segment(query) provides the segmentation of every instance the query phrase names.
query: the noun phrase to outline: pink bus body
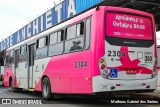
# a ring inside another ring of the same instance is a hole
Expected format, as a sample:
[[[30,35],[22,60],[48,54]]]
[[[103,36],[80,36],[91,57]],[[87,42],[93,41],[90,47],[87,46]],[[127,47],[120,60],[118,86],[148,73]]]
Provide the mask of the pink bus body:
[[[11,80],[15,80],[14,81],[13,87],[17,88],[34,89],[32,90],[42,91],[43,80],[46,76],[49,79],[52,93],[75,94],[91,94],[101,92],[117,91],[140,90],[151,90],[151,91],[156,89],[157,75],[157,71],[156,66],[157,62],[155,29],[154,18],[151,14],[144,12],[139,11],[125,8],[113,7],[102,6],[95,9],[90,10],[75,17],[65,22],[39,34],[25,41],[19,45],[14,46],[8,49],[7,52],[14,50],[14,51],[21,47],[22,45],[26,44],[28,52],[30,50],[28,42],[32,41],[36,41],[43,37],[48,35],[50,36],[52,32],[59,31],[60,28],[69,27],[76,24],[76,29],[78,29],[79,24],[85,29],[87,28],[86,21],[90,20],[89,42],[89,46],[90,47],[86,48],[87,43],[86,42],[87,37],[85,36],[87,31],[84,30],[83,35],[78,37],[74,40],[81,45],[82,42],[82,50],[78,50],[73,52],[65,52],[67,47],[65,47],[70,45],[67,39],[63,41],[65,45],[64,46],[62,54],[58,55],[48,56],[44,58],[34,59],[34,63],[31,68],[32,68],[32,75],[27,73],[30,72],[30,67],[23,68],[22,66],[27,66],[27,60],[25,63],[21,63],[19,68],[15,68],[12,63],[12,69],[5,67],[4,82],[4,86],[9,86]],[[35,44],[34,51],[38,53],[37,42],[30,43]],[[51,45],[47,45],[47,50],[54,47],[48,47]],[[76,42],[72,41],[75,47]],[[81,25],[81,21],[85,24]],[[76,30],[76,32],[82,32],[80,31]]]

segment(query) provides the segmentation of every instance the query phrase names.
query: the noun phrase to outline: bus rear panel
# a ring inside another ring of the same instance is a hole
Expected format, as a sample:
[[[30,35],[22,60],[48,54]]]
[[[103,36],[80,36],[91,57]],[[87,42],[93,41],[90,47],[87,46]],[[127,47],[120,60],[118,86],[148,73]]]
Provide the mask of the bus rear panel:
[[[97,71],[94,71],[95,75],[93,78],[93,92],[117,91],[134,90],[156,90],[157,74],[157,61],[156,48],[154,20],[152,15],[150,14],[134,10],[117,8],[107,8],[103,7],[104,11],[103,11],[104,15],[100,20],[104,20],[100,23],[102,24],[97,24],[97,36],[102,35],[102,38],[97,41],[99,44],[98,48],[99,55],[97,60],[99,67]],[[98,14],[99,14],[97,11],[97,20],[99,19]],[[95,73],[100,71],[100,74]],[[103,25],[103,27],[100,26]],[[102,43],[99,42],[102,41]],[[97,65],[97,63],[94,64]]]

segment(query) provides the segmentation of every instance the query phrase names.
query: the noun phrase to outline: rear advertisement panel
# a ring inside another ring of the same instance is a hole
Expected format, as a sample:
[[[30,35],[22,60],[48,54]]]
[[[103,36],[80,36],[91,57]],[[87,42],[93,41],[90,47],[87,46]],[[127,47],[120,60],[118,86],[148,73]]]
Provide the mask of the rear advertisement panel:
[[[121,38],[135,39],[146,40],[152,40],[152,35],[153,37],[152,30],[152,24],[151,19],[147,17],[134,15],[130,14],[119,13],[111,12],[107,12],[106,15],[106,32],[108,36],[116,37]]]

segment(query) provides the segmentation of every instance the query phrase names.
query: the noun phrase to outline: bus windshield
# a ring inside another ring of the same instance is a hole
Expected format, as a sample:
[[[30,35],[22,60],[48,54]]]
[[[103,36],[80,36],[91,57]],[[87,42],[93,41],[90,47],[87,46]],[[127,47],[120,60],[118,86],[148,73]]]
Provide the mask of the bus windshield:
[[[107,12],[106,15],[106,35],[111,37],[122,38],[132,39],[143,40],[152,40],[153,34],[152,34],[153,32],[151,18],[143,16],[125,13],[109,12]]]

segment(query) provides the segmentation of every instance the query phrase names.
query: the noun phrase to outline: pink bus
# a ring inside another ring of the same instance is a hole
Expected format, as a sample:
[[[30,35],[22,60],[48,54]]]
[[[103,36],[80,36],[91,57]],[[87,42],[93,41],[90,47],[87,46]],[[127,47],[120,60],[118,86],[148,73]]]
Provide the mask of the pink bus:
[[[7,49],[5,61],[4,86],[11,86],[13,90],[20,89],[27,89],[31,91],[42,91],[42,97],[45,99],[50,99],[52,94],[88,94],[90,95],[98,93],[102,93],[120,91],[155,91],[157,84],[157,63],[155,25],[153,15],[141,11],[125,8],[101,6],[83,13],[70,19],[20,43]]]

